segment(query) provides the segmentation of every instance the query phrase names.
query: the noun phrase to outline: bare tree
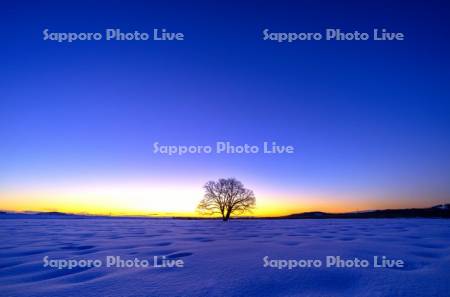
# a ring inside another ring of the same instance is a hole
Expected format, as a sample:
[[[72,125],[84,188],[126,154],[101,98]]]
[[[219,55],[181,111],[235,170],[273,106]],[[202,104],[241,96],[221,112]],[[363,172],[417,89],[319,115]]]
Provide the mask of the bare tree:
[[[220,179],[217,181],[209,181],[204,185],[205,193],[204,197],[196,208],[199,212],[205,215],[221,214],[223,221],[227,221],[232,214],[242,214],[252,209],[255,205],[255,197],[253,191],[245,188],[241,182],[234,178],[230,178],[226,179]]]

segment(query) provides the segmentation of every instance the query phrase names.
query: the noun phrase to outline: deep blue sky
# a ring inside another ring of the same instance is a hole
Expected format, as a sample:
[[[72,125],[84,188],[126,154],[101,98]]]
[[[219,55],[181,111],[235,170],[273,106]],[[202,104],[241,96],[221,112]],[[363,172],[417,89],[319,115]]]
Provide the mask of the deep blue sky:
[[[381,1],[334,2],[300,1],[243,4],[239,2],[214,3],[161,1],[152,3],[129,1],[105,1],[97,4],[81,1],[45,1],[39,2],[11,1],[2,3],[0,67],[0,185],[6,205],[11,204],[11,199],[26,199],[29,192],[51,187],[76,187],[88,184],[106,184],[138,180],[151,186],[159,183],[182,188],[185,183],[198,188],[207,180],[223,176],[236,176],[262,196],[273,200],[321,207],[324,201],[341,205],[348,209],[387,206],[427,205],[447,201],[450,193],[450,86],[449,82],[450,20],[449,5],[444,1],[399,2]],[[270,141],[297,146],[293,156],[234,156],[220,155],[172,157],[152,155],[152,142],[157,141],[168,144],[211,144],[217,140],[254,144]],[[400,42],[343,42],[323,41],[280,44],[261,40],[264,28],[277,32],[321,32],[328,27],[371,32],[376,27],[404,33],[407,40]],[[61,44],[42,40],[42,31],[45,27],[54,32],[103,32],[106,27],[149,32],[155,27],[186,34],[184,42],[80,42]]]

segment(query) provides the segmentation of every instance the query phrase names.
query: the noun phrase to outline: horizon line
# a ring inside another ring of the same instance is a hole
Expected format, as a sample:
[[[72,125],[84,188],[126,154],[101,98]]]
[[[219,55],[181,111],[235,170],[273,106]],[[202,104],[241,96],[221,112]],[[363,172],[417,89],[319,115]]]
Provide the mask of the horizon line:
[[[79,216],[94,217],[105,217],[128,218],[171,218],[194,219],[221,219],[220,215],[214,216],[203,216],[201,215],[197,216],[178,214],[117,214],[111,213],[103,214],[97,213],[67,212],[54,210],[50,211],[43,211],[21,210],[22,211],[0,209],[0,213],[12,214],[35,215],[41,215],[50,214]],[[281,218],[295,215],[319,213],[331,215],[354,214],[367,212],[371,212],[395,210],[414,210],[429,209],[441,206],[450,205],[450,202],[446,202],[426,207],[415,207],[393,208],[371,209],[353,211],[339,212],[330,212],[318,210],[311,211],[297,212],[281,215],[239,215],[233,217],[245,219],[248,218]]]

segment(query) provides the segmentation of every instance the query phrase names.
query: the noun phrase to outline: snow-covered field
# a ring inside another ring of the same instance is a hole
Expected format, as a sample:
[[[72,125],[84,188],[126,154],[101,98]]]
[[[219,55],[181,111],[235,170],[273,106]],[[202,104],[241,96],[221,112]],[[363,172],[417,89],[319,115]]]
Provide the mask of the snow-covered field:
[[[67,296],[282,296],[450,296],[450,221],[438,219],[285,220],[237,220],[226,223],[219,221],[200,221],[153,219],[0,219],[0,297],[17,296],[25,297],[40,296],[50,297]],[[320,267],[284,269],[265,267],[264,259],[319,259],[325,263],[326,256],[339,256],[344,259],[368,259],[372,264],[373,256],[384,256],[390,259],[402,259],[405,263],[405,268],[352,268]],[[106,256],[118,256],[127,260],[136,258],[153,262],[153,256],[165,256],[171,260],[183,260],[184,268],[157,268],[153,267],[137,268],[95,267],[64,269],[45,267],[43,258],[53,259],[100,259],[104,265]]]

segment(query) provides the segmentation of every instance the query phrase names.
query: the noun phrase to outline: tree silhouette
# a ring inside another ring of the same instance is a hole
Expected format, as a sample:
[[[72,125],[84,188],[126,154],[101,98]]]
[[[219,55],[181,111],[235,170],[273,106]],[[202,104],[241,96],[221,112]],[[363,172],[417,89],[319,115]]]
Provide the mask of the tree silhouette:
[[[232,214],[242,214],[252,209],[255,205],[255,197],[253,191],[246,189],[241,182],[234,178],[223,179],[223,178],[216,181],[209,181],[204,185],[205,193],[204,197],[196,208],[199,212],[205,215],[221,214],[223,221],[227,221]]]

